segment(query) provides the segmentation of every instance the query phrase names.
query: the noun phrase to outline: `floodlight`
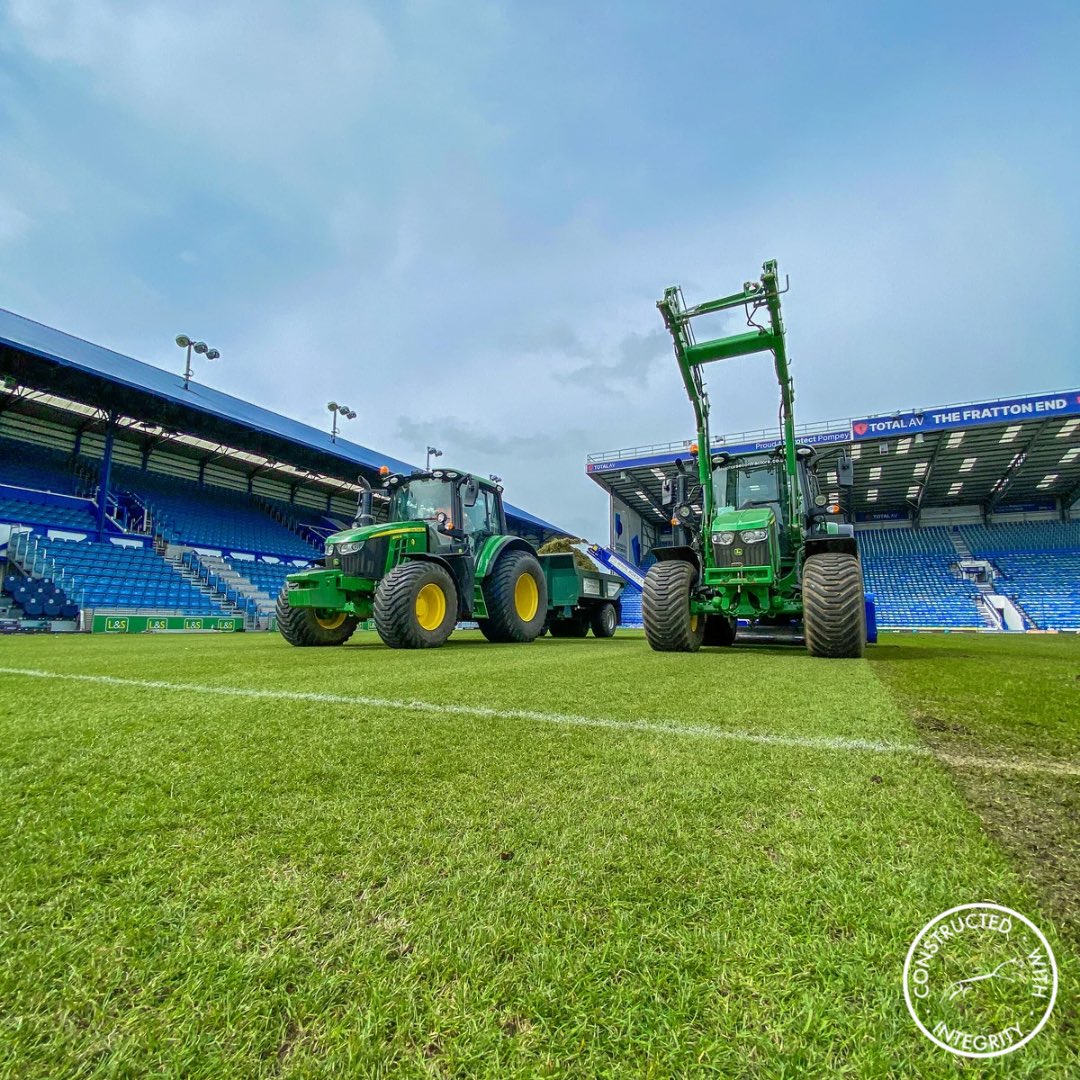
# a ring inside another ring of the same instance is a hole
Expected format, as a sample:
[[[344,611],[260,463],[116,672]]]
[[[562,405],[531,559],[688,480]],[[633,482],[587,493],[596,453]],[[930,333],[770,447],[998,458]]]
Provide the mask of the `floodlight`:
[[[332,412],[336,411],[338,407],[337,403],[334,401],[330,401],[327,405],[328,410]]]
[[[185,348],[191,345],[192,343],[191,339],[186,334],[180,334],[175,339],[176,344],[181,348]]]
[[[212,361],[220,358],[220,352],[213,348],[211,348],[207,351],[206,356],[207,360]]]
[[[205,342],[200,341],[195,343],[194,343],[193,347],[195,352],[200,354],[204,354],[208,352],[208,347]]]

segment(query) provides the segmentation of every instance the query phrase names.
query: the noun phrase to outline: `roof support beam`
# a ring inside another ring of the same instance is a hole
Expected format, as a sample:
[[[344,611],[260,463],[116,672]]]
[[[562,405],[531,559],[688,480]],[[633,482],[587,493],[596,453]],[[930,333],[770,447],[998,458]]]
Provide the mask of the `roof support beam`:
[[[1033,435],[1022,447],[1015,456],[998,483],[993,489],[985,507],[985,513],[990,515],[1000,503],[1017,476],[1023,469],[1029,457],[1031,451],[1049,424],[1049,420],[1045,420],[1037,426]]]
[[[914,521],[917,526],[921,513],[921,507],[937,462],[947,442],[948,432],[943,431],[939,434],[937,442],[928,462],[927,468],[923,475],[919,492],[914,502]]]

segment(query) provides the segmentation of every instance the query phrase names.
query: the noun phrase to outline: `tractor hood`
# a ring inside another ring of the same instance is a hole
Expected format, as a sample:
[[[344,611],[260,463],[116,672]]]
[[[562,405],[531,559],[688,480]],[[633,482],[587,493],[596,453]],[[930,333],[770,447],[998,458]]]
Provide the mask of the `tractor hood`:
[[[403,522],[383,523],[374,525],[350,528],[331,535],[325,540],[325,549],[327,556],[336,553],[342,544],[361,544],[370,539],[413,532],[426,532],[427,524],[422,521],[405,521]]]
[[[750,509],[738,510],[724,508],[716,511],[713,518],[712,527],[713,532],[729,531],[736,532],[759,529],[768,529],[776,519],[773,511],[767,507],[755,507]]]

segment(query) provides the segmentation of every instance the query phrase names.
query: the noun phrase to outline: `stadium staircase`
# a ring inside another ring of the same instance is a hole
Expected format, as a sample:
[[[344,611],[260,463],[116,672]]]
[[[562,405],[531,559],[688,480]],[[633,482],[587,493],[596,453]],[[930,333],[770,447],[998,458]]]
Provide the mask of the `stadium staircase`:
[[[221,581],[212,574],[204,574],[197,568],[202,560],[192,551],[193,558],[184,559],[189,551],[171,546],[166,546],[162,553],[163,557],[174,569],[194,590],[222,609],[225,614],[242,618],[248,628],[253,628],[255,612],[244,596],[237,590],[231,587],[231,583]]]

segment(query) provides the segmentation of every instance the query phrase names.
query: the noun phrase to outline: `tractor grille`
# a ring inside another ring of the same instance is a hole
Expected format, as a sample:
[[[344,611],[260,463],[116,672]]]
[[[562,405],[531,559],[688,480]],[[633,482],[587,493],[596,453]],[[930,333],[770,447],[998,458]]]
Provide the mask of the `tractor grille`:
[[[761,541],[751,544],[742,543],[736,535],[735,541],[729,545],[713,544],[713,552],[716,568],[739,568],[749,566],[765,566],[770,564],[768,541]]]
[[[357,552],[340,557],[341,570],[346,576],[374,579],[383,577],[391,537],[386,536],[367,540]]]

